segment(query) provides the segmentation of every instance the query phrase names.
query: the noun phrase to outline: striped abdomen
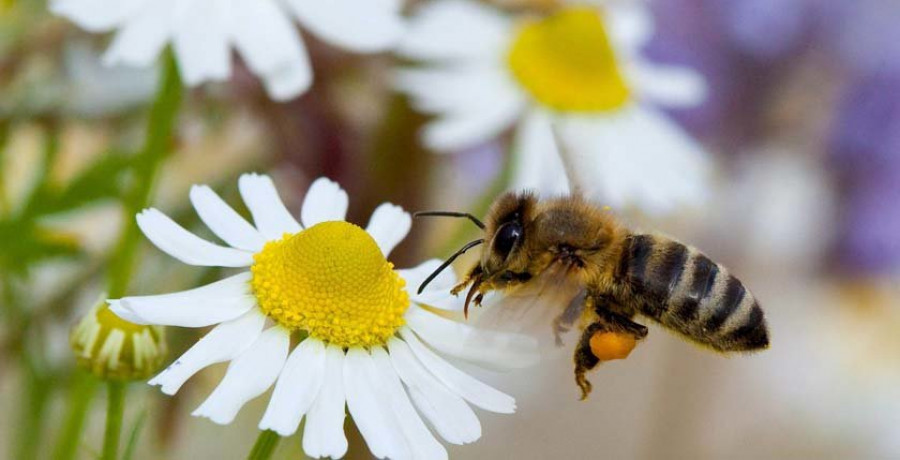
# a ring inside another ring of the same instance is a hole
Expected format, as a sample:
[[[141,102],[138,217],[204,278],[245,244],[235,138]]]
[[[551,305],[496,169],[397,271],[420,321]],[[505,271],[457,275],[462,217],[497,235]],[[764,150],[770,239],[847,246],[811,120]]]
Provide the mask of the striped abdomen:
[[[721,351],[749,351],[768,347],[768,334],[764,313],[753,296],[736,277],[729,274],[725,268],[713,262],[696,249],[666,238],[650,235],[633,235],[628,238],[628,244],[619,268],[618,277],[630,287],[630,303],[643,315],[649,317],[697,342]]]

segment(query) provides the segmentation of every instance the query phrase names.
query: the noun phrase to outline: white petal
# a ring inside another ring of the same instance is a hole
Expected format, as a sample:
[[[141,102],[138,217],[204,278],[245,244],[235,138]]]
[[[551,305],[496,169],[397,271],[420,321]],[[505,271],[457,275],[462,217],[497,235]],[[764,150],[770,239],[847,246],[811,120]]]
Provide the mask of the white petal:
[[[442,261],[438,259],[430,259],[413,268],[396,270],[404,281],[405,279],[411,291],[416,291],[421,283],[441,265]],[[443,292],[448,291],[457,284],[457,278],[452,268],[447,268],[431,281],[423,293],[427,293],[432,291],[439,292]]]
[[[403,37],[397,51],[399,55],[410,58],[428,60],[477,60],[498,62],[505,51],[512,36],[510,20],[496,9],[474,1],[464,0],[439,0],[425,3],[415,11],[407,32]]]
[[[703,102],[706,97],[706,86],[704,78],[698,72],[686,67],[658,65],[637,60],[625,67],[629,79],[642,97],[664,106],[675,107],[693,107]]]
[[[186,0],[178,3],[174,19],[175,23],[173,45],[183,79],[187,85],[194,86],[205,81],[222,81],[229,77],[231,70],[231,59],[228,33],[229,9],[228,0]]]
[[[286,0],[298,17],[303,26],[324,40],[343,48],[353,51],[367,53],[387,50],[396,44],[404,30],[397,2],[373,0]]]
[[[381,348],[377,348],[372,351],[372,356],[376,369],[379,373],[382,382],[385,386],[389,404],[395,415],[402,433],[408,444],[413,458],[419,459],[442,460],[449,458],[446,450],[428,429],[411,403],[386,351]]]
[[[323,384],[309,412],[304,426],[303,441],[303,448],[306,455],[315,458],[329,457],[334,458],[341,458],[346,454],[348,447],[348,442],[344,433],[345,405],[343,374],[344,351],[335,345],[329,345],[325,351],[325,364]]]
[[[134,15],[148,0],[53,0],[49,9],[56,14],[64,16],[75,22],[81,27],[89,31],[96,32],[106,31],[115,27]]]
[[[108,299],[107,302],[111,311],[124,320],[139,325],[144,325],[153,324],[138,316],[128,308],[122,306],[120,299]]]
[[[396,420],[385,400],[385,393],[371,356],[360,348],[350,348],[344,360],[343,376],[347,402],[349,411],[373,455],[379,458],[405,458],[409,456],[408,449]]]
[[[172,35],[172,22],[174,6],[171,0],[154,0],[146,3],[140,11],[128,18],[117,33],[112,43],[104,55],[103,60],[105,64],[110,65],[123,64],[142,67],[151,65],[155,60]]]
[[[675,124],[657,111],[646,107],[633,107],[606,117],[571,117],[559,125],[561,137],[569,146],[568,155],[573,163],[572,171],[585,193],[613,207],[635,206],[647,213],[660,214],[671,211],[680,206],[701,204],[709,194],[708,159],[704,150]]]
[[[497,136],[518,118],[528,103],[526,97],[506,72],[498,67],[461,65],[432,69],[406,69],[398,72],[394,78],[394,86],[411,96],[413,106],[418,110],[441,115],[439,119],[428,124],[423,133],[424,140],[429,147],[441,151],[450,151],[473,146]]]
[[[144,234],[154,245],[174,258],[191,265],[202,266],[237,267],[245,267],[253,264],[253,258],[251,253],[236,249],[216,245],[194,235],[154,208],[149,208],[136,216],[137,224]]]
[[[479,381],[448,363],[421,343],[414,333],[407,328],[402,328],[400,333],[412,351],[425,368],[448,388],[474,405],[488,411],[500,413],[515,413],[516,406],[515,399]]]
[[[311,65],[307,53],[304,51],[299,59],[289,62],[287,65],[262,75],[263,82],[269,96],[277,101],[285,101],[290,100],[302,94],[308,90],[312,84],[313,80],[313,74]]]
[[[409,214],[404,211],[402,207],[394,205],[390,203],[384,203],[375,209],[367,226],[366,230],[376,241],[384,256],[388,257],[391,252],[406,236],[411,228],[412,220]]]
[[[418,289],[427,277],[433,273],[442,264],[442,260],[432,259],[410,269],[397,270],[399,276],[405,280],[407,288],[413,302],[451,311],[458,311],[463,309],[465,301],[465,296],[451,295],[450,291],[457,283],[457,278],[452,267],[446,268],[432,280],[420,295]]]
[[[262,74],[282,67],[285,63],[298,58],[303,51],[299,35],[285,12],[274,0],[233,0],[233,14],[236,19],[231,28],[231,32],[235,46],[251,69],[256,73]]]
[[[518,85],[504,68],[498,66],[480,65],[444,65],[422,68],[405,68],[396,72],[393,77],[393,86],[399,90],[411,94],[413,107],[420,111],[439,114],[444,113],[453,113],[457,114],[477,112],[489,109],[499,101],[508,100],[523,100],[524,96]]]
[[[264,237],[250,224],[220,198],[210,187],[203,185],[196,185],[191,188],[190,197],[192,204],[203,222],[220,238],[231,246],[253,252],[257,252],[262,249],[266,241]]]
[[[275,380],[283,366],[288,353],[290,333],[277,326],[264,331],[259,337],[247,350],[231,362],[224,378],[209,397],[191,415],[205,417],[219,424],[229,424],[244,404],[267,390]]]
[[[312,75],[305,46],[298,32],[280,5],[272,0],[233,0],[234,16],[237,20],[233,21],[231,32],[237,49],[254,73],[262,77],[267,88],[273,98],[280,100],[288,99],[300,94],[307,89],[312,80]]]
[[[423,143],[434,150],[443,151],[456,151],[475,146],[480,143],[489,141],[514,123],[526,105],[524,99],[516,97],[502,100],[496,100],[493,106],[477,111],[448,115],[427,124],[424,128],[422,134]]]
[[[640,2],[607,2],[605,6],[606,22],[610,32],[610,37],[619,49],[627,53],[635,53],[649,41],[655,32],[654,18],[648,7]]]
[[[389,350],[391,359],[396,371],[408,388],[410,395],[419,411],[427,418],[438,433],[448,442],[455,444],[463,444],[473,442],[481,436],[481,425],[476,415],[463,399],[453,393],[426,371],[418,361],[404,342],[396,338],[392,338],[389,342]]]
[[[325,363],[325,346],[321,341],[308,337],[297,346],[285,363],[278,380],[266,411],[261,420],[259,426],[260,430],[272,430],[283,436],[289,436],[296,432],[302,418],[310,408],[318,394],[324,379]]]
[[[244,201],[253,216],[257,228],[268,240],[277,240],[282,238],[285,233],[298,233],[301,229],[297,221],[292,217],[283,203],[271,178],[267,175],[251,174],[244,174],[239,179],[239,190]]]
[[[552,130],[550,114],[540,110],[531,110],[520,124],[516,130],[516,138],[514,146],[515,160],[515,167],[513,173],[512,188],[518,190],[528,189],[538,191],[544,196],[563,195],[569,193],[569,185]]]
[[[442,353],[490,368],[511,369],[528,367],[534,364],[540,359],[537,341],[530,337],[517,334],[494,331],[483,331],[439,316],[417,307],[407,309],[405,318],[409,327],[419,335],[426,343]]]
[[[305,197],[301,211],[301,220],[305,228],[309,228],[319,223],[329,221],[344,221],[349,203],[347,194],[337,183],[321,176],[312,183]]]
[[[230,320],[239,317],[254,307],[256,301],[250,290],[249,281],[251,277],[251,272],[245,272],[201,287],[185,291],[160,295],[126,297],[111,305],[112,311],[126,319],[135,318],[142,320],[141,323],[187,327],[202,327]]]
[[[159,385],[163,393],[171,395],[175,394],[186,381],[197,372],[210,365],[221,362],[230,361],[247,349],[259,336],[265,323],[266,317],[259,311],[255,309],[236,319],[219,324],[208,333],[178,359],[155,377],[149,381],[149,385]]]

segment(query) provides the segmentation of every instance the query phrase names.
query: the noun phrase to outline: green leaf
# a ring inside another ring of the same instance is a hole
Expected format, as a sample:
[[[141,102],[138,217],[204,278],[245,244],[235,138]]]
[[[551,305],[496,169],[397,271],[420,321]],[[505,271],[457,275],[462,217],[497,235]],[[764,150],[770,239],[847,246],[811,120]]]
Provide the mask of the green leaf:
[[[27,216],[34,217],[71,211],[102,200],[117,198],[121,197],[125,177],[133,165],[133,157],[116,151],[112,151],[104,154],[62,188],[52,187],[46,187],[32,197],[24,212]]]

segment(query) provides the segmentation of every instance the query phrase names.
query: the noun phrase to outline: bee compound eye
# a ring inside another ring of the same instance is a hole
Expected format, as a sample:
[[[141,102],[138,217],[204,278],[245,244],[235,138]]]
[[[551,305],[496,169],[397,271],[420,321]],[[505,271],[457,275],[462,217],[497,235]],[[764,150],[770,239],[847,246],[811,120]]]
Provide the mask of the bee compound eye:
[[[508,222],[500,227],[495,236],[493,245],[495,251],[504,256],[508,255],[519,240],[522,238],[523,230],[520,224],[516,222]]]

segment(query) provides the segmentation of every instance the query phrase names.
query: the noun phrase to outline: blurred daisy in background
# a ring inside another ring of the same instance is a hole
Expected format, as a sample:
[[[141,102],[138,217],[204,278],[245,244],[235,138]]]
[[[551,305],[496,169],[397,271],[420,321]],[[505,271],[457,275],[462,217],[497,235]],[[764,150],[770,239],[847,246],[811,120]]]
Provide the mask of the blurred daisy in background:
[[[430,289],[417,296],[412,289],[440,264],[432,260],[410,270],[395,270],[386,257],[410,230],[411,217],[399,207],[385,202],[375,210],[366,229],[344,221],[348,205],[347,192],[323,177],[312,184],[304,200],[299,223],[285,208],[270,177],[250,174],[240,177],[239,189],[256,225],[249,224],[207,186],[194,186],[189,196],[202,221],[230,247],[220,246],[195,236],[157,210],[149,209],[136,216],[141,230],[160,249],[183,262],[196,266],[249,267],[246,271],[203,287],[177,293],[110,300],[113,312],[134,323],[191,327],[218,326],[150,382],[172,395],[195,373],[213,363],[231,361],[224,379],[194,414],[224,425],[231,422],[243,405],[276,384],[271,399],[259,426],[287,437],[296,432],[304,415],[303,448],[312,457],[342,457],[348,445],[343,431],[345,404],[373,454],[380,458],[447,458],[447,452],[426,427],[423,416],[445,441],[455,444],[471,443],[481,436],[481,424],[469,404],[492,412],[513,413],[515,400],[448,364],[438,353],[493,368],[528,366],[534,359],[535,344],[530,339],[512,334],[482,332],[446,318],[439,310],[457,310],[461,301],[446,292],[457,280],[448,271]],[[462,345],[473,341],[484,345],[476,349]],[[301,341],[291,350],[292,339]]]
[[[94,32],[118,31],[103,59],[107,65],[124,64],[134,66],[151,66],[167,43],[171,42],[178,61],[183,80],[191,87],[207,81],[223,81],[231,76],[232,46],[237,50],[250,69],[261,79],[270,96],[277,100],[286,100],[300,95],[310,87],[313,79],[312,67],[300,33],[292,22],[292,14],[303,27],[330,44],[355,52],[366,53],[385,51],[396,43],[404,29],[400,14],[402,2],[393,0],[376,1],[334,0],[323,2],[303,0],[159,0],[54,0],[50,6],[53,11],[72,20],[85,29]]]
[[[508,128],[515,126],[515,164],[512,185],[516,188],[533,188],[549,193],[566,193],[571,185],[613,207],[634,206],[651,213],[663,213],[679,205],[700,203],[706,196],[708,164],[705,151],[654,106],[681,107],[697,105],[704,99],[705,85],[701,77],[690,69],[658,65],[645,60],[639,52],[653,33],[653,22],[646,8],[638,2],[566,3],[545,16],[510,16],[488,6],[465,0],[443,0],[424,5],[415,12],[397,53],[425,64],[421,67],[406,67],[397,73],[395,85],[411,96],[415,108],[440,116],[424,128],[423,139],[428,148],[447,152],[472,147],[498,136]],[[556,148],[554,129],[562,148]]]

